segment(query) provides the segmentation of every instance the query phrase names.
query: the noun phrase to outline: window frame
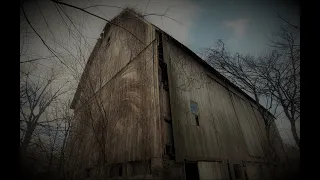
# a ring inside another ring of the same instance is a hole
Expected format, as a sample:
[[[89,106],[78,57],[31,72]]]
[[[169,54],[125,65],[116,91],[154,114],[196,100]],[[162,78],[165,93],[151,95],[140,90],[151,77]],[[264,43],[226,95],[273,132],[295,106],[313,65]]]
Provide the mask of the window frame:
[[[200,126],[199,115],[199,107],[198,103],[192,100],[190,100],[189,103],[189,109],[192,115],[192,118],[194,122],[195,120],[195,125],[199,127]],[[194,106],[193,108],[192,105],[196,105],[195,108],[194,110]],[[193,125],[194,125],[194,123],[190,123]]]

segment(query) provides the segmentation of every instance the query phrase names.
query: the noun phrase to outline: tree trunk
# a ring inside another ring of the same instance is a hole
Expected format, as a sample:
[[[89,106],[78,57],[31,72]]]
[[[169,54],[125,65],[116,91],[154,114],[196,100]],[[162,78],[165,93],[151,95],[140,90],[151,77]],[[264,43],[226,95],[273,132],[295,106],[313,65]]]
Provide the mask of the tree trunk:
[[[300,151],[300,137],[299,139],[298,134],[296,128],[295,121],[290,121],[291,126],[291,130],[295,141]]]
[[[60,174],[64,174],[63,169],[64,171],[63,167],[64,168],[65,157],[65,153],[66,141],[68,137],[68,134],[65,134],[63,141],[62,147],[60,151],[60,155],[59,160],[58,171],[59,169]],[[69,131],[69,129],[70,125],[67,130],[68,133]]]
[[[289,120],[291,126],[291,130],[295,141],[297,146],[298,146],[298,147],[300,151],[300,138],[298,136],[296,129],[295,121],[293,116],[290,116],[290,115],[287,108],[284,108],[285,115],[286,115]]]
[[[27,126],[27,130],[24,138],[22,143],[21,150],[22,154],[26,154],[24,153],[26,152],[31,140],[33,132],[34,132],[36,126],[34,125],[36,124],[31,124]]]

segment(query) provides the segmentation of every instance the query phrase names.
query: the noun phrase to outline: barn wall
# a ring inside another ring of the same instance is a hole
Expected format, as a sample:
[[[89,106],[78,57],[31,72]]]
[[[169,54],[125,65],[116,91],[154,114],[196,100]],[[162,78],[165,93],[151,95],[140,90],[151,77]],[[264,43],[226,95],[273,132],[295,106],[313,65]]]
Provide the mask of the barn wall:
[[[87,166],[92,165],[102,159],[101,150],[105,154],[108,164],[113,164],[123,162],[140,161],[154,157],[158,157],[162,152],[158,150],[160,135],[159,123],[157,124],[159,103],[156,98],[158,95],[154,88],[158,85],[154,75],[156,73],[154,61],[155,48],[154,27],[126,14],[116,18],[115,22],[119,22],[122,18],[121,24],[130,31],[144,43],[142,43],[127,32],[119,27],[111,26],[106,32],[105,38],[101,42],[101,46],[96,50],[95,55],[88,64],[86,73],[81,83],[81,88],[82,96],[75,109],[75,118],[78,122],[76,128],[84,134],[78,142],[77,146],[84,161],[89,162]],[[106,44],[107,37],[110,37],[110,45]]]
[[[77,106],[81,106],[80,104],[84,103],[95,93],[99,90],[117,74],[122,69],[144,49],[154,38],[151,31],[152,27],[145,23],[144,23],[129,12],[125,12],[112,20],[113,25],[107,24],[103,31],[105,32],[101,34],[101,39],[98,40],[90,56],[84,71],[83,76],[79,84],[80,91]]]
[[[258,112],[249,100],[244,95],[228,85],[201,65],[180,46],[168,38],[164,42],[165,52],[165,58],[168,60],[170,96],[171,106],[173,114],[172,113],[174,139],[176,151],[177,161],[182,161],[186,160],[197,161],[215,159],[227,159],[231,162],[241,164],[241,161],[263,161],[264,153],[263,146],[265,145],[266,133],[263,127],[263,120],[257,114]],[[190,110],[190,101],[198,103],[198,109],[199,127],[195,122],[195,117]]]

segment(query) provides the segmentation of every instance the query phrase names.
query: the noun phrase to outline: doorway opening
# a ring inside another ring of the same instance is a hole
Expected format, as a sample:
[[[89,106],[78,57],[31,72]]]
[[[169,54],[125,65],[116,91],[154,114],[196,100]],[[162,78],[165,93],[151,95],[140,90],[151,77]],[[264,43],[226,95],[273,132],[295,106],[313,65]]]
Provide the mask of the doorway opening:
[[[186,176],[186,180],[199,180],[199,175],[197,163],[193,162],[195,163],[185,163],[185,170]]]

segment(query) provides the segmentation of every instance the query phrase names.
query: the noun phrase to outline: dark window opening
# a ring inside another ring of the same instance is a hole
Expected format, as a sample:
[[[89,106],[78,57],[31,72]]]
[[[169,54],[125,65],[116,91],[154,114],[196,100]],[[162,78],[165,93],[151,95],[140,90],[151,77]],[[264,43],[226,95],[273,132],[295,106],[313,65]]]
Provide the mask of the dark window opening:
[[[192,101],[190,101],[190,110],[193,114],[197,115],[198,113],[198,104],[196,102]]]
[[[233,166],[235,175],[235,179],[242,179],[242,173],[241,166],[238,164],[234,164]]]
[[[196,125],[199,126],[199,119],[198,115],[195,115]]]
[[[89,178],[90,178],[91,174],[91,168],[87,168],[86,171],[86,177]]]
[[[199,174],[198,170],[197,163],[185,163],[185,168],[186,180],[199,180]]]
[[[117,164],[112,166],[111,165],[110,172],[110,177],[117,177],[122,176],[122,164]]]
[[[194,116],[195,123],[198,127],[199,125],[199,117],[198,108],[198,104],[196,102],[192,101],[190,101],[190,110],[191,112]],[[192,122],[192,125],[194,125],[194,122]]]
[[[118,172],[119,176],[122,176],[122,166],[120,166],[119,169],[119,174]]]

